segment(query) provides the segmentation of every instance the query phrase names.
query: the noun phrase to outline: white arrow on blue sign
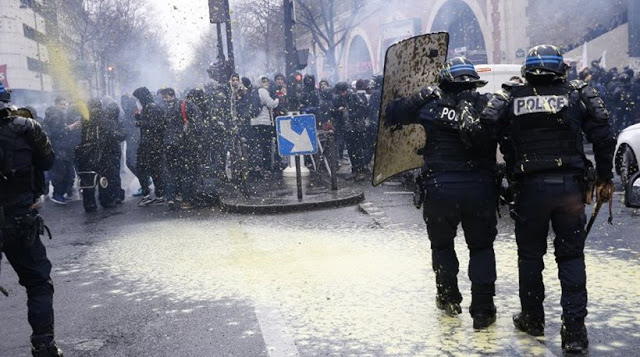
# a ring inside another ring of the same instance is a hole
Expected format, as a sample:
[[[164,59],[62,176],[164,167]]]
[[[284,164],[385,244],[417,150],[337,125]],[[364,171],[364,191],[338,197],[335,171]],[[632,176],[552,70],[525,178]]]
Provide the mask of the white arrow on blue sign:
[[[276,118],[276,123],[278,146],[280,155],[285,156],[309,154],[315,154],[317,150],[316,120],[314,115],[310,114],[303,114],[305,115],[281,116]]]

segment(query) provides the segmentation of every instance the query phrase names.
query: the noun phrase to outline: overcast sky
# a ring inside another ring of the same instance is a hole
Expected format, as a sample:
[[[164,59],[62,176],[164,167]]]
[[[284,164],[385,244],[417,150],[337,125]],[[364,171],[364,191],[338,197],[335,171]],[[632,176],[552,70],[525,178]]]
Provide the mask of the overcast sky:
[[[209,21],[208,3],[207,0],[147,0],[149,5],[153,10],[157,18],[151,22],[157,24],[161,30],[160,32],[168,45],[171,56],[170,60],[176,70],[184,69],[188,65],[191,58],[193,45],[198,41],[202,33],[212,26]]]

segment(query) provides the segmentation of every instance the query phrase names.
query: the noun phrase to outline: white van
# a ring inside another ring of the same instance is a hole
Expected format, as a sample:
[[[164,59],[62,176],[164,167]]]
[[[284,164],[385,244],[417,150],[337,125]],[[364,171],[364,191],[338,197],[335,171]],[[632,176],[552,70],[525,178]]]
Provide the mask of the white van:
[[[488,84],[478,90],[481,93],[494,93],[501,88],[502,84],[510,80],[513,76],[517,76],[521,77],[521,69],[522,65],[514,64],[482,64],[474,66],[482,80],[488,81]]]

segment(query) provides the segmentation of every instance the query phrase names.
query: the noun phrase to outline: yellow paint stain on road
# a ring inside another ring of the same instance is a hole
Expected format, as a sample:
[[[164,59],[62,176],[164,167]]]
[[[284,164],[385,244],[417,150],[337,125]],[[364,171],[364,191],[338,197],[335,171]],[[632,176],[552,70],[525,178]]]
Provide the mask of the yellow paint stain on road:
[[[460,236],[456,241],[460,267],[460,287],[464,297],[463,314],[456,318],[446,317],[434,307],[435,284],[426,234],[352,228],[325,230],[262,226],[247,224],[205,222],[196,226],[187,222],[173,221],[139,227],[145,234],[123,236],[95,249],[95,258],[124,280],[129,280],[141,291],[174,296],[176,300],[210,301],[220,299],[246,300],[277,307],[284,319],[303,356],[321,354],[331,351],[336,355],[367,354],[395,356],[476,355],[504,355],[514,351],[529,356],[546,356],[550,350],[529,337],[514,331],[510,316],[519,310],[515,241],[501,236],[495,245],[498,270],[497,294],[498,322],[486,331],[474,332],[467,309],[470,299],[470,288],[467,276],[468,252]],[[587,252],[589,307],[588,326],[606,326],[608,332],[628,335],[640,329],[639,285],[640,268],[637,263],[618,259],[607,253]],[[547,319],[559,319],[559,288],[556,265],[552,254],[547,254],[545,276],[547,292]],[[625,344],[620,340],[591,338],[594,349],[609,350]],[[558,331],[547,331],[547,338],[559,343]],[[621,272],[632,279],[614,279]]]

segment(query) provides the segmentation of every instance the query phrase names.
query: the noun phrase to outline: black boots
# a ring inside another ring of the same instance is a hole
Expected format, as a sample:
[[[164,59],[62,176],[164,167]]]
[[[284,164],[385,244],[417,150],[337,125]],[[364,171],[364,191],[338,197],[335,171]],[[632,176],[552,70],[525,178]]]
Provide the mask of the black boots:
[[[437,308],[444,311],[447,315],[452,317],[460,314],[462,311],[460,304],[460,303],[446,301],[437,296],[436,297],[436,304]]]
[[[496,309],[494,305],[491,309],[474,309],[470,308],[470,313],[473,319],[473,328],[477,330],[486,328],[492,324],[496,321]]]
[[[587,330],[583,321],[564,321],[561,330],[561,343],[563,351],[569,353],[580,353],[586,351],[589,344]]]
[[[35,335],[31,337],[31,351],[33,357],[63,357],[63,352],[59,349],[54,340],[52,335]]]
[[[532,336],[543,336],[545,326],[544,317],[537,317],[533,316],[526,312],[521,312],[513,316],[513,322],[515,326],[518,330],[522,331]]]

